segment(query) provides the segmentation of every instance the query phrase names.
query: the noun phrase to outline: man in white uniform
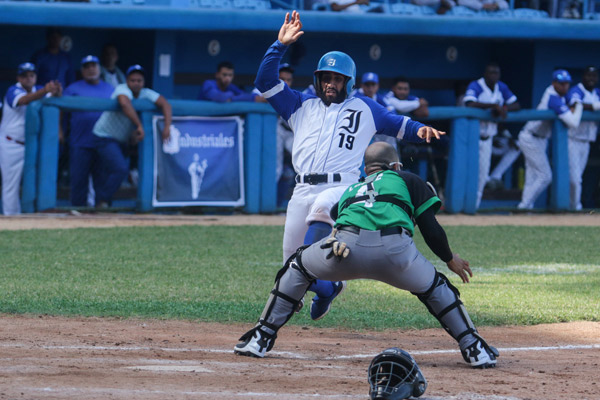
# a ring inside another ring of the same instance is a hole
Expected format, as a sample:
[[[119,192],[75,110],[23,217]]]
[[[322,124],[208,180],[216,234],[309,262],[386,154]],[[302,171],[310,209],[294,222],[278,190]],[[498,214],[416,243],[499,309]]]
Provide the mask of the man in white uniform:
[[[518,209],[532,209],[537,198],[550,184],[552,180],[552,172],[547,155],[548,138],[552,135],[552,120],[538,121],[528,121],[519,134],[518,142],[525,158],[525,181],[521,201],[518,205]],[[583,110],[581,102],[577,102],[571,110],[567,105],[565,97],[569,89],[571,77],[567,70],[559,69],[554,72],[552,84],[547,87],[537,108],[539,110],[551,110],[555,112],[560,120],[570,129],[576,129],[579,125]]]
[[[0,126],[0,166],[2,177],[2,203],[4,215],[17,215],[21,213],[19,194],[20,185],[23,173],[25,153],[25,116],[27,105],[48,95],[60,96],[62,92],[62,85],[57,81],[50,81],[43,86],[36,86],[37,77],[35,64],[30,63],[24,63],[18,66],[17,77],[17,83],[9,88],[4,99],[3,116]]]
[[[379,133],[415,142],[430,141],[432,137],[439,138],[444,133],[405,117],[393,114],[370,98],[347,97],[354,85],[356,73],[355,63],[348,55],[336,51],[325,54],[319,61],[314,80],[317,95],[304,94],[291,89],[278,78],[278,67],[285,52],[303,33],[299,14],[295,10],[291,16],[287,13],[276,42],[269,47],[259,68],[255,84],[262,94],[290,126],[294,134],[292,161],[297,174],[294,192],[288,205],[283,242],[284,260],[291,257],[302,244],[310,244],[328,235],[334,222],[330,216],[331,207],[340,199],[341,195],[349,185],[358,181],[363,154],[374,134]],[[345,288],[345,282],[318,281],[309,288],[317,293],[311,305],[311,319],[320,319],[329,311],[332,300]]]
[[[510,90],[506,84],[500,80],[500,67],[495,63],[488,63],[485,68],[484,77],[470,83],[463,100],[466,106],[483,109],[489,109],[494,117],[506,118],[508,111],[514,111],[520,108],[517,98]],[[493,139],[497,134],[497,123],[489,121],[480,121],[480,128],[479,153],[479,165],[478,186],[476,207],[479,208],[484,188],[489,178],[489,174],[492,154],[492,145]]]
[[[598,127],[598,123],[594,121],[585,121],[580,123],[579,127],[575,129],[569,129],[568,138],[569,169],[570,181],[570,208],[574,210],[582,210],[581,198],[582,176],[588,161],[590,147],[590,143],[596,141]],[[596,67],[588,66],[584,71],[581,82],[570,90],[567,96],[569,106],[573,106],[578,102],[583,103],[583,110],[595,111],[600,110],[600,91],[596,86],[598,82],[598,71]]]

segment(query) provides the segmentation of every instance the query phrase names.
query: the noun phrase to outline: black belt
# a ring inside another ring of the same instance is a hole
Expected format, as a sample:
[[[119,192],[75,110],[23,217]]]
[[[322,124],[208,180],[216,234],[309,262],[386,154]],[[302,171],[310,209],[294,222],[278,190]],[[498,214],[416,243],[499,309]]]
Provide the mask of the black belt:
[[[303,183],[313,185],[324,183],[328,183],[328,174],[322,174],[310,173],[312,174],[296,175],[295,179],[296,183]],[[341,182],[341,174],[337,173],[332,174],[333,182]]]
[[[530,132],[532,136],[537,137],[535,138],[546,139],[547,137],[547,136],[536,134],[532,132]]]
[[[10,141],[14,141],[16,143],[21,145],[25,145],[25,142],[18,140],[14,139],[11,137],[7,135],[6,138],[6,139]]]
[[[484,141],[488,140],[491,136],[480,136],[480,140]]]
[[[405,233],[409,236],[412,236],[408,230],[402,227],[396,227],[387,227],[379,230],[381,236],[385,236]],[[359,234],[361,229],[355,226],[341,225],[335,228],[340,231],[345,231],[357,234]]]

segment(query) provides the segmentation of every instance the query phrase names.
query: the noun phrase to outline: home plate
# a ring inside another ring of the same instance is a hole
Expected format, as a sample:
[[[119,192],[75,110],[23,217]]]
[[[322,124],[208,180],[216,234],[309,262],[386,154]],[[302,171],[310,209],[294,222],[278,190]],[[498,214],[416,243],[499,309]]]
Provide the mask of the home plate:
[[[140,370],[163,372],[214,372],[209,369],[202,366],[188,365],[146,365],[144,366],[137,366],[125,367],[129,369]]]

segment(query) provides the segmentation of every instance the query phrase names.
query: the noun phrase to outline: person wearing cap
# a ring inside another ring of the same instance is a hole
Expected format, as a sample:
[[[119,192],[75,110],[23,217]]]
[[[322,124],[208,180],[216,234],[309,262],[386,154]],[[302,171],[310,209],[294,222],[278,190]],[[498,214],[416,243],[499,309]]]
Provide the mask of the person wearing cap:
[[[137,64],[128,68],[126,74],[127,82],[116,87],[111,95],[111,99],[116,99],[121,109],[120,111],[104,111],[93,128],[95,153],[99,164],[99,169],[102,176],[102,182],[96,188],[96,207],[104,207],[110,205],[113,196],[129,173],[129,164],[125,154],[128,154],[130,142],[137,143],[144,139],[145,133],[141,120],[130,102],[135,99],[148,99],[161,110],[164,117],[164,125],[161,138],[165,141],[169,139],[172,114],[171,106],[165,98],[154,90],[145,87],[145,69]]]
[[[519,110],[520,108],[517,98],[505,83],[500,80],[501,73],[500,66],[495,62],[489,62],[486,66],[484,72],[483,77],[471,82],[467,88],[463,101],[467,107],[477,108],[491,111],[492,116],[503,119],[507,117],[507,112]],[[497,123],[492,121],[480,121],[479,159],[478,186],[476,208],[479,208],[485,186],[489,178],[490,167],[492,155],[493,139],[498,133]]]
[[[279,79],[278,67],[288,47],[297,41],[304,33],[298,11],[286,14],[277,39],[267,50],[259,67],[255,82],[256,86],[281,117],[289,123],[294,135],[292,161],[296,174],[296,185],[287,207],[283,241],[283,261],[304,244],[311,244],[330,233],[333,223],[330,214],[331,208],[348,186],[358,181],[363,154],[373,136],[377,133],[414,142],[429,142],[432,138],[439,139],[444,133],[406,117],[391,113],[378,103],[367,97],[348,97],[354,87],[356,76],[356,65],[349,55],[339,51],[331,51],[321,57],[314,72],[314,84],[316,95],[308,95],[292,89]],[[332,282],[316,281],[310,290],[317,293],[310,306],[312,319],[317,320],[324,317],[330,309],[331,302],[346,287],[345,282]]]
[[[350,97],[354,96],[370,98],[389,110],[394,111],[393,107],[387,104],[385,97],[378,93],[379,89],[379,79],[377,74],[373,72],[367,72],[362,75],[361,83],[361,87],[353,91]],[[398,148],[397,138],[378,134],[373,137],[373,142],[383,141],[391,145],[396,149]]]
[[[390,108],[386,102],[383,95],[379,94],[379,79],[377,74],[373,72],[367,72],[362,75],[361,83],[361,87],[353,92],[352,95],[357,96],[364,96],[368,97],[372,99],[383,106],[391,110],[391,106]]]
[[[386,104],[399,114],[404,115],[411,115],[418,118],[426,118],[429,116],[428,103],[424,98],[419,98],[410,94],[410,85],[408,81],[405,77],[397,77],[394,80],[390,91],[384,97]]]
[[[550,184],[552,180],[552,170],[547,155],[548,140],[552,132],[552,120],[536,121],[528,121],[519,133],[518,144],[525,158],[525,181],[521,201],[517,207],[521,209],[533,209],[535,202],[540,195]],[[571,77],[568,71],[560,69],[553,72],[551,85],[547,87],[537,108],[539,110],[551,110],[555,112],[560,120],[570,129],[576,129],[579,125],[581,119],[583,107],[581,102],[576,102],[571,109],[567,104],[566,98],[571,82]]]
[[[242,101],[251,102],[267,102],[261,95],[254,93],[247,93],[232,83],[234,78],[234,67],[232,63],[228,61],[224,61],[218,64],[214,79],[206,80],[203,85],[197,99],[222,103],[229,102],[238,102]]]
[[[29,63],[24,63],[19,65],[17,72],[17,83],[8,89],[4,98],[3,117],[0,123],[0,168],[2,176],[2,206],[4,215],[16,215],[21,213],[21,209],[19,197],[19,190],[23,172],[25,152],[25,117],[27,105],[46,96],[60,96],[62,92],[62,85],[57,81],[47,82],[44,86],[36,85],[37,77],[35,64]]]
[[[93,129],[95,124],[101,115],[102,111],[77,111],[69,113],[70,131],[68,138],[70,185],[70,198],[72,206],[94,206],[95,202],[94,197],[94,185],[97,185],[100,178],[96,168]],[[81,74],[83,79],[77,81],[68,86],[63,93],[64,96],[103,98],[109,99],[114,89],[111,85],[100,79],[100,68],[98,56],[88,55],[81,59]]]
[[[45,85],[49,81],[57,80],[61,83],[62,87],[66,87],[75,81],[75,71],[68,53],[61,49],[61,44],[63,37],[62,32],[57,28],[48,28],[46,31],[46,40],[47,44],[45,48],[39,50],[32,55],[31,62],[36,65],[38,78],[37,82],[41,85]]]
[[[582,210],[581,198],[582,186],[582,176],[587,164],[590,150],[590,142],[596,142],[598,126],[598,122],[594,121],[582,121],[576,129],[569,129],[568,136],[569,169],[570,181],[570,208],[574,210]],[[599,77],[597,68],[593,66],[587,66],[583,72],[582,81],[571,89],[567,95],[569,105],[572,106],[579,102],[583,104],[583,110],[596,111],[600,110],[600,91],[597,87]]]

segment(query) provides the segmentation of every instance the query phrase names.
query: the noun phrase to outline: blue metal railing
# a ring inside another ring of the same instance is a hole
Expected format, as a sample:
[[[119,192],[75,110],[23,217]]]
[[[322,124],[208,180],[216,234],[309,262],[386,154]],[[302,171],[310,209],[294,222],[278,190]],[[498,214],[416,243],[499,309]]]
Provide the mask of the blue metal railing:
[[[250,213],[273,212],[276,208],[276,179],[275,175],[276,143],[276,116],[269,104],[253,103],[229,103],[223,104],[201,101],[171,100],[173,114],[177,116],[196,116],[245,115],[244,154],[244,175],[246,182],[246,211]],[[58,154],[58,133],[59,111],[98,111],[119,109],[116,100],[64,97],[46,99],[32,103],[27,109],[26,124],[26,151],[23,184],[22,207],[24,212],[39,211],[56,207],[56,193]],[[428,121],[451,120],[449,153],[445,192],[446,198],[445,209],[451,213],[476,213],[479,145],[479,120],[496,121],[489,111],[466,107],[431,107]],[[553,179],[548,208],[552,210],[566,210],[569,206],[569,178],[568,174],[567,129],[553,111],[522,110],[510,113],[504,122],[525,122],[531,120],[554,120],[551,146]],[[154,136],[149,133],[139,145],[139,168],[140,177],[137,196],[137,208],[141,211],[152,210],[152,196]],[[133,105],[141,114],[145,132],[152,132],[151,119],[156,110],[153,104],[146,100],[134,100]],[[587,112],[583,112],[583,120],[600,121],[600,112]]]
[[[244,171],[246,204],[244,210],[250,213],[271,212],[276,211],[276,177],[275,173],[276,145],[276,113],[267,103],[231,103],[221,104],[204,101],[170,100],[174,116],[207,116],[240,115],[245,116],[244,139]],[[116,100],[77,97],[46,98],[31,104],[27,107],[26,122],[26,140],[25,163],[23,179],[22,204],[23,213],[56,208],[58,154],[58,131],[60,110],[69,111],[95,111],[120,110]],[[140,114],[144,129],[148,133],[145,138],[138,146],[138,163],[139,177],[137,197],[137,208],[141,211],[148,211],[152,209],[154,135],[152,133],[152,117],[157,111],[154,105],[147,100],[135,100],[131,103]]]

